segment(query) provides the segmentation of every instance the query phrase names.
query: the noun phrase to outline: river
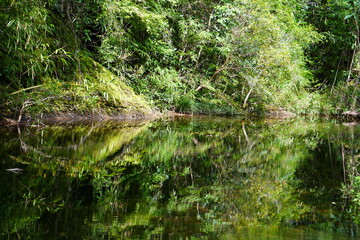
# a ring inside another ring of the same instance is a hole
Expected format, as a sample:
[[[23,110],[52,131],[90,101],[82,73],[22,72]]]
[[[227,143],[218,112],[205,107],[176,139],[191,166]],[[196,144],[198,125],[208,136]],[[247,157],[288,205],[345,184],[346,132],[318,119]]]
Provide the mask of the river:
[[[358,174],[360,150],[360,126],[335,120],[313,118],[272,119],[259,119],[253,120],[219,117],[181,117],[159,119],[151,121],[82,123],[18,128],[0,128],[0,172],[0,239],[180,239],[359,239],[360,178]]]

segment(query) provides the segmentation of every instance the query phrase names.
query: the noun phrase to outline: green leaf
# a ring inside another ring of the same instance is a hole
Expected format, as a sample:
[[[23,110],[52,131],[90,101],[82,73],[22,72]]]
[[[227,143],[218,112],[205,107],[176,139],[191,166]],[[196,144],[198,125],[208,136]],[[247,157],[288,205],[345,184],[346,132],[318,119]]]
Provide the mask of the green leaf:
[[[351,14],[346,16],[345,15],[344,20],[350,19],[349,18],[353,17],[353,14]]]

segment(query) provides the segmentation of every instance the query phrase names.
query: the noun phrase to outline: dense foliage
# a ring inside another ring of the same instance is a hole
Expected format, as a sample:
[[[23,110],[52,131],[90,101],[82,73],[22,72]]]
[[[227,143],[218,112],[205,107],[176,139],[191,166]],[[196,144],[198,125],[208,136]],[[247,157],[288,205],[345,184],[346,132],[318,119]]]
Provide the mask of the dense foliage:
[[[331,98],[331,102],[336,110],[341,109],[350,109],[354,110],[359,109],[359,99],[360,94],[359,89],[360,65],[360,30],[359,26],[360,6],[360,2],[352,0],[339,0],[337,1],[316,1],[308,5],[306,20],[315,26],[318,32],[324,36],[323,41],[308,50],[309,59],[311,64],[309,65],[313,72],[316,80],[313,86],[316,90],[324,91]]]
[[[359,2],[347,0],[337,1],[310,1],[232,0],[220,1],[198,0],[120,0],[53,0],[49,1],[35,0],[0,0],[0,57],[2,61],[0,68],[2,96],[7,100],[2,103],[3,109],[14,109],[18,112],[30,109],[34,111],[92,111],[99,108],[112,113],[119,107],[127,109],[130,101],[122,101],[109,84],[119,85],[121,90],[127,84],[138,94],[143,95],[152,106],[162,110],[175,110],[179,112],[229,114],[245,112],[260,112],[272,105],[303,113],[316,112],[337,113],[341,111],[358,109],[359,47],[359,28],[358,24]],[[17,90],[32,87],[33,96],[26,91],[11,95],[7,95]],[[95,69],[89,68],[89,61],[99,65]],[[65,91],[53,92],[54,84]],[[98,77],[105,71],[108,78]],[[67,107],[79,104],[83,107]]]

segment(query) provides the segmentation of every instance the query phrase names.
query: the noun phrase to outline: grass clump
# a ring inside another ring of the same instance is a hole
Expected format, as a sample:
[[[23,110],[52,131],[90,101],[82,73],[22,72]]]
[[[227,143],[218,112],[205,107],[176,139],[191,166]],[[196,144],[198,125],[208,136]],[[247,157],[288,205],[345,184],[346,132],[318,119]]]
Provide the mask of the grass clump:
[[[118,77],[84,54],[81,58],[81,66],[76,74],[76,79],[65,82],[55,78],[51,78],[47,77],[42,79],[43,84],[33,90],[25,91],[9,95],[7,100],[3,106],[8,109],[6,113],[12,117],[17,119],[17,113],[24,115],[39,116],[38,113],[55,113],[62,112],[66,113],[89,114],[104,114],[108,115],[137,113],[138,114],[152,114],[151,107],[142,96],[138,95]]]

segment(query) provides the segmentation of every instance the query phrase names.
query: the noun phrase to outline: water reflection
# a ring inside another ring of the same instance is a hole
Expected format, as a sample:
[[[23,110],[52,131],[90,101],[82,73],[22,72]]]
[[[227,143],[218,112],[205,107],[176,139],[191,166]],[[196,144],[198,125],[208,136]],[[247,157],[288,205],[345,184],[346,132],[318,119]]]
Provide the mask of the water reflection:
[[[346,239],[357,236],[357,204],[349,197],[360,184],[356,185],[357,163],[360,148],[358,140],[360,129],[356,126],[347,126],[326,120],[245,121],[232,118],[182,118],[174,120],[168,119],[150,122],[104,123],[56,126],[42,128],[12,129],[0,129],[1,188],[0,229],[2,238],[13,239],[264,239]],[[14,168],[23,169],[19,174],[5,170]]]

